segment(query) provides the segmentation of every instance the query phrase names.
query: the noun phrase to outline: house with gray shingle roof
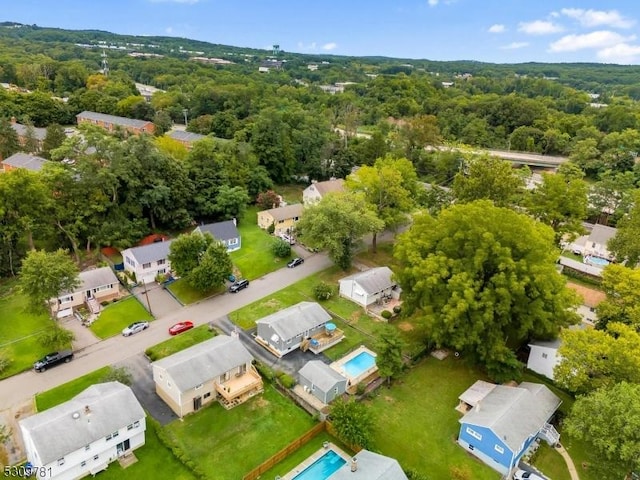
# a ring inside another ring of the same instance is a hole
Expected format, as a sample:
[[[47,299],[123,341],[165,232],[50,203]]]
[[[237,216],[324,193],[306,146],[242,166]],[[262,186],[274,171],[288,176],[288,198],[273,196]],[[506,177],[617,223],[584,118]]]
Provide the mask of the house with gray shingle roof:
[[[299,220],[303,213],[303,204],[292,204],[282,207],[274,208],[258,212],[257,219],[259,227],[266,230],[272,225],[274,226],[274,234],[279,237],[283,234],[290,234],[295,229],[295,225]]]
[[[210,340],[198,344],[152,363],[152,371],[157,393],[179,417],[197,411],[203,406],[217,399],[226,408],[230,408],[263,391],[262,379],[252,364],[253,358],[236,335],[219,335]]]
[[[125,270],[135,273],[137,283],[149,283],[154,282],[156,277],[160,274],[165,274],[170,272],[170,263],[168,257],[172,240],[169,240],[131,248],[122,251],[123,261]]]
[[[1,162],[5,172],[15,169],[25,169],[36,172],[42,171],[43,166],[49,161],[41,157],[22,152],[18,152],[10,156]]]
[[[298,371],[299,383],[305,391],[319,399],[322,403],[327,404],[337,397],[345,393],[347,386],[347,379],[328,365],[319,360],[313,360],[308,362]]]
[[[339,280],[339,295],[348,299],[366,308],[376,302],[382,301],[386,299],[399,298],[400,291],[396,282],[392,279],[393,273],[387,266],[369,269],[343,278]]]
[[[145,444],[145,412],[130,388],[118,382],[108,382],[93,385],[68,401],[59,405],[19,421],[19,425],[24,442],[27,460],[35,466],[44,467],[47,473],[46,478],[70,480],[98,473],[120,457]]]
[[[227,251],[230,252],[238,250],[241,248],[241,237],[236,225],[235,219],[231,220],[203,225],[200,225],[193,230],[202,233],[210,233],[214,238],[222,243],[227,247]]]
[[[317,203],[325,196],[330,193],[335,192],[339,193],[345,190],[343,179],[331,179],[331,180],[319,182],[314,182],[303,190],[303,203],[306,205]]]
[[[351,460],[346,463],[329,478],[332,480],[409,480],[401,467],[398,461],[392,458],[363,449],[354,456]]]
[[[610,260],[614,259],[607,246],[609,241],[616,235],[618,229],[600,224],[595,224],[592,229],[586,240],[582,254],[585,256],[594,256]]]
[[[65,292],[51,302],[53,311],[60,318],[72,315],[75,308],[88,303],[90,309],[93,313],[97,313],[100,309],[100,303],[110,301],[118,297],[119,293],[119,282],[115,274],[110,267],[102,267],[81,272],[78,274],[79,286],[71,292]]]
[[[118,127],[135,134],[147,133],[152,134],[154,133],[154,124],[150,121],[134,119],[112,115],[88,111],[84,111],[75,116],[78,124],[91,124],[99,126],[111,132],[117,129]]]
[[[11,117],[11,125],[18,137],[19,142],[22,146],[26,145],[29,139],[30,131],[29,133],[30,127],[29,126],[21,124],[16,121],[15,117]],[[39,152],[42,148],[43,143],[46,137],[47,131],[45,128],[31,127],[32,131],[33,138],[37,143],[37,149]]]
[[[459,445],[494,469],[503,474],[509,474],[518,464],[522,457],[539,437],[554,446],[559,440],[559,434],[549,422],[562,401],[544,385],[523,381],[519,386],[496,385],[493,389],[486,389],[486,394],[481,398],[476,398],[475,404],[459,421],[461,425],[458,440]]]
[[[173,130],[165,135],[179,142],[189,149],[194,145],[192,144],[203,139],[208,137],[207,136],[191,132],[180,130]]]
[[[280,357],[300,347],[302,342],[325,330],[326,324],[331,321],[331,317],[318,303],[304,301],[260,319],[256,321],[257,327],[257,333],[256,340],[276,355]]]

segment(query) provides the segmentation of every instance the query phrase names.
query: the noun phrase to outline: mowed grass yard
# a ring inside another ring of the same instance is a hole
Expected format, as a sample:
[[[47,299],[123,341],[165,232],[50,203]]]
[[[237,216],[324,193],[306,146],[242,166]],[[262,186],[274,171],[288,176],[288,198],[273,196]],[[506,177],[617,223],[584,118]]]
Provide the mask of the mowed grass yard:
[[[204,341],[213,338],[217,333],[209,329],[209,325],[201,325],[155,345],[147,349],[145,353],[153,362]]]
[[[258,207],[252,206],[245,213],[238,225],[238,229],[241,236],[241,249],[230,253],[231,258],[235,267],[239,272],[239,277],[251,280],[256,279],[285,266],[292,257],[283,258],[279,258],[274,255],[271,249],[277,239],[258,227],[257,222],[257,217]]]
[[[223,293],[226,289],[225,285],[203,292],[195,289],[186,282],[184,278],[181,278],[170,284],[167,288],[183,305],[187,305],[210,297],[216,295]]]
[[[163,427],[170,437],[212,480],[231,479],[241,479],[244,474],[264,461],[310,429],[315,423],[313,419],[290,400],[279,393],[270,384],[266,384],[264,393],[254,397],[247,402],[227,411],[216,402],[195,414],[185,417],[183,421],[177,420]]]
[[[90,327],[93,333],[103,339],[120,334],[123,329],[132,323],[139,321],[151,321],[154,319],[134,295],[106,306],[95,321]]]
[[[434,479],[453,478],[449,468],[456,466],[469,472],[467,478],[478,480],[499,480],[500,474],[465,452],[456,442],[460,426],[458,422],[462,415],[454,409],[459,402],[458,397],[477,380],[481,378],[475,368],[466,365],[463,360],[448,358],[442,361],[428,357],[412,369],[390,388],[382,387],[376,391],[376,397],[366,402],[375,420],[374,445],[377,451],[397,459],[404,468],[412,468]]]
[[[48,353],[50,349],[41,345],[39,334],[52,326],[53,320],[45,314],[34,314],[28,310],[29,304],[29,299],[19,291],[16,281],[12,280],[3,283],[0,287],[0,334],[0,352],[6,353],[11,362],[7,369],[0,373],[0,378],[8,377],[31,368],[34,362]]]

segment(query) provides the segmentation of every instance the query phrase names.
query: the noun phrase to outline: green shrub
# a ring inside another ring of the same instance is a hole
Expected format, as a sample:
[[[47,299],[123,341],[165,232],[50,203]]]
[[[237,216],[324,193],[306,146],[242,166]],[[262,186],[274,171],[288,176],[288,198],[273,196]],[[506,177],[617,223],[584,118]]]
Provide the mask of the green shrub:
[[[1,373],[12,364],[12,360],[6,351],[0,351],[0,373]]]
[[[357,395],[362,395],[364,394],[366,390],[366,386],[364,383],[360,382],[361,383],[358,383],[356,387],[356,391]]]
[[[274,370],[260,362],[255,362],[255,366],[262,378],[267,381],[272,381],[276,378],[276,374]]]
[[[290,389],[294,387],[296,383],[296,380],[291,376],[285,373],[279,377],[280,384],[281,383],[285,388]]]
[[[291,245],[283,239],[277,239],[272,246],[272,251],[274,255],[280,258],[288,258],[291,254]]]
[[[275,229],[275,224],[273,223],[269,225],[267,229],[267,234],[268,232],[271,236],[274,233]]]
[[[314,286],[314,297],[320,301],[324,301],[330,299],[333,295],[333,287],[325,282],[320,282]]]
[[[393,313],[396,314],[400,314],[402,309],[400,305],[397,305],[393,307]]]
[[[387,310],[383,310],[381,313],[381,316],[385,319],[389,319],[393,316],[392,312],[391,312]]]

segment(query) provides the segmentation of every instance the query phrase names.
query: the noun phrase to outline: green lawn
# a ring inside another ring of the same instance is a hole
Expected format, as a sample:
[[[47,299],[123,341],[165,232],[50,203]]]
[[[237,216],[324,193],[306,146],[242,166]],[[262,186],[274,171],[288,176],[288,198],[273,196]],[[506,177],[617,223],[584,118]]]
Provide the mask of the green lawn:
[[[190,286],[184,279],[179,279],[169,285],[168,288],[179,300],[184,306],[224,292],[226,288],[224,285],[204,292],[199,291]]]
[[[104,379],[111,371],[111,367],[104,367],[88,374],[61,385],[45,392],[40,393],[35,396],[37,411],[41,412],[49,408],[53,407],[69,400],[73,397],[77,395],[90,386],[97,383],[101,383]]]
[[[285,184],[283,185],[277,185],[274,189],[275,192],[283,197],[284,201],[288,204],[302,203],[303,196],[303,192],[307,185],[299,184]]]
[[[278,475],[282,477],[318,450],[321,449],[324,441],[332,442],[348,454],[352,455],[353,453],[337,439],[333,437],[327,432],[323,431],[307,443],[272,468],[261,475],[261,478],[270,479],[276,478]]]
[[[12,280],[2,283],[2,293],[0,297],[0,344],[0,352],[5,352],[12,361],[8,368],[0,373],[0,378],[5,378],[31,368],[34,362],[48,353],[50,349],[41,345],[38,337],[39,333],[52,326],[52,320],[45,314],[34,314],[28,311],[29,301],[25,296],[18,291],[17,282]]]
[[[542,442],[541,445],[535,455],[532,463],[542,470],[546,476],[554,480],[572,480],[565,462],[561,455],[554,449],[549,446],[546,442]]]
[[[155,361],[187,348],[196,344],[212,338],[217,335],[215,331],[210,331],[208,325],[201,325],[176,336],[147,349],[144,353],[153,361]]]
[[[468,469],[470,478],[477,480],[498,480],[500,475],[464,451],[456,442],[460,426],[458,422],[462,415],[454,409],[458,402],[458,396],[481,377],[477,370],[451,357],[441,361],[429,356],[389,389],[382,387],[373,399],[367,402],[375,420],[374,446],[379,452],[397,459],[404,468],[412,468],[430,478],[439,479],[451,478],[450,467],[455,466]]]
[[[195,414],[187,416],[183,421],[177,420],[164,427],[174,442],[214,480],[229,479],[241,479],[244,474],[264,461],[303,434],[314,425],[313,419],[290,400],[279,393],[270,385],[266,383],[264,393],[253,398],[244,404],[227,411],[216,402]]]
[[[582,263],[583,261],[583,256],[581,255],[576,254],[570,251],[562,251],[562,256],[573,260]]]
[[[137,321],[151,321],[153,318],[135,296],[131,296],[105,307],[96,320],[90,327],[94,334],[103,339],[120,334],[123,329],[130,324]]]

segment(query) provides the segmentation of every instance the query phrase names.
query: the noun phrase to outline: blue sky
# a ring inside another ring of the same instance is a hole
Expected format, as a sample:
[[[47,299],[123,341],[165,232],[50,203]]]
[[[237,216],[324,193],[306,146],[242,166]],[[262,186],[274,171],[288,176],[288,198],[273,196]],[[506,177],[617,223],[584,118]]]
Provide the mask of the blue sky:
[[[590,62],[640,64],[640,2],[636,0],[611,0],[607,2],[585,0],[329,0],[70,0],[0,0],[0,20],[72,29],[98,29],[125,34],[177,36],[236,46],[265,48],[278,43],[284,51],[304,53],[329,53],[341,55],[377,55],[405,58],[440,60],[473,60],[502,63],[537,61],[544,62]]]

